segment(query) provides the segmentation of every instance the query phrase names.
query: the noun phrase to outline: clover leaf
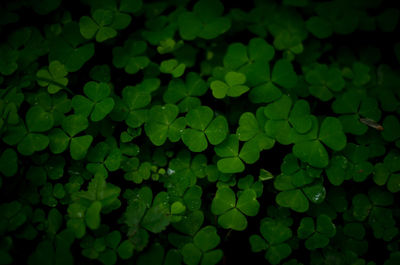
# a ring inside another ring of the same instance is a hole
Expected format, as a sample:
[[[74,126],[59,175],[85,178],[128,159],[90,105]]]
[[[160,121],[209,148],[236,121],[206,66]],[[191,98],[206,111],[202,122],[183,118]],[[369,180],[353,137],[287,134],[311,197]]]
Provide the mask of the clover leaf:
[[[257,215],[260,206],[256,198],[257,196],[255,191],[251,189],[247,189],[240,193],[237,200],[234,192],[228,187],[223,187],[218,189],[216,194],[213,200],[211,205],[211,209],[212,213],[218,216],[218,224],[227,229],[231,229],[235,230],[240,231],[244,230],[247,226],[247,220],[245,215],[249,216],[253,216]]]
[[[80,238],[84,236],[86,232],[86,226],[93,230],[99,228],[100,224],[101,212],[106,213],[114,209],[119,207],[120,203],[118,199],[120,188],[111,184],[106,182],[104,176],[100,174],[96,174],[89,183],[87,191],[79,191],[75,192],[71,195],[72,201],[68,208],[68,213],[69,219],[67,222],[67,227],[71,228],[74,232],[76,237]]]
[[[392,151],[384,158],[383,163],[377,163],[375,166],[373,179],[376,184],[381,186],[386,184],[388,190],[393,193],[400,191],[400,169],[398,161],[400,159],[400,155],[396,151]]]
[[[339,69],[333,67],[329,67],[324,64],[317,64],[311,69],[305,73],[305,79],[310,85],[309,90],[312,95],[323,101],[328,101],[333,97],[335,92],[339,92],[345,87],[345,82]]]
[[[183,132],[182,136],[182,140],[188,147],[191,151],[195,152],[199,152],[204,151],[207,147],[209,142],[214,145],[217,145],[224,141],[228,132],[228,124],[226,118],[223,116],[218,116],[214,118],[214,114],[210,107],[205,106],[201,106],[188,112],[185,118],[187,125],[191,128],[186,128]]]
[[[280,262],[291,254],[292,250],[291,246],[284,242],[292,237],[292,232],[288,224],[281,220],[269,218],[265,218],[261,220],[260,226],[260,230],[262,237],[258,235],[253,235],[249,238],[253,253],[254,252],[258,252],[266,250],[265,254],[265,258],[272,264],[279,264]]]
[[[377,122],[379,121],[381,114],[377,101],[373,98],[367,97],[361,97],[363,96],[353,91],[349,91],[344,93],[335,100],[332,104],[332,108],[334,112],[338,114],[343,114],[339,118],[343,126],[344,133],[351,133],[357,135],[362,135],[367,131],[368,127],[364,123],[360,122],[360,118],[366,118],[371,119]]]
[[[117,34],[116,30],[110,26],[113,22],[114,18],[114,13],[110,10],[101,9],[97,9],[93,12],[92,17],[84,16],[80,18],[79,24],[81,33],[83,37],[87,39],[91,39],[96,36],[96,42],[102,42],[109,39],[114,38]]]
[[[281,206],[288,207],[297,212],[304,212],[308,210],[309,206],[309,201],[316,204],[320,204],[324,201],[326,194],[325,188],[320,181],[314,179],[319,178],[322,171],[311,167],[304,167],[304,165],[299,165],[299,162],[293,154],[289,154],[284,159],[284,161],[281,166],[282,173],[275,178],[274,187],[281,192],[275,198],[276,202]]]
[[[374,187],[368,191],[368,195],[359,193],[354,196],[352,200],[352,205],[351,214],[354,219],[358,221],[362,221],[366,220],[371,227],[373,231],[375,238],[380,238],[386,241],[392,240],[399,232],[398,228],[396,227],[395,222],[392,211],[389,209],[387,207],[393,204],[393,194]]]
[[[165,229],[169,225],[170,221],[170,206],[168,202],[168,194],[165,192],[159,192],[153,199],[153,195],[151,191],[148,187],[144,187],[139,190],[135,190],[131,198],[128,202],[128,206],[126,211],[124,215],[125,217],[125,222],[129,227],[133,234],[142,227],[149,231],[153,233],[159,233]]]
[[[361,182],[366,180],[368,176],[372,173],[374,168],[372,164],[368,161],[369,157],[369,150],[366,146],[360,145],[348,144],[344,150],[342,155],[337,155],[332,157],[330,164],[326,169],[326,173],[329,180],[333,185],[340,185],[345,180],[353,179],[356,182]]]
[[[246,81],[246,77],[244,74],[236,72],[228,72],[225,76],[225,82],[223,82],[219,80],[213,81],[210,86],[214,97],[218,99],[221,99],[227,96],[234,97],[238,97],[249,90],[249,88],[248,87],[244,85]]]
[[[259,159],[259,154],[258,145],[255,141],[252,145],[247,145],[242,147],[239,153],[239,140],[237,136],[233,134],[231,134],[220,144],[214,147],[216,154],[222,158],[218,160],[217,165],[219,170],[223,173],[236,173],[244,171],[245,167],[242,160],[247,163],[251,164],[255,162]]]
[[[236,131],[236,136],[237,134],[239,140],[247,142],[243,145],[249,145],[253,146],[255,142],[259,149],[259,151],[271,149],[275,145],[275,140],[270,137],[265,133],[264,128],[265,123],[267,119],[264,114],[264,109],[265,108],[261,107],[256,110],[256,115],[250,112],[246,112],[241,115],[239,119],[239,126]]]
[[[316,225],[311,217],[304,217],[301,221],[299,227],[297,231],[298,237],[301,239],[306,239],[305,243],[306,249],[313,250],[319,248],[323,248],[329,244],[329,240],[336,234],[336,228],[331,219],[326,215],[319,215],[316,219]]]
[[[181,138],[183,131],[186,126],[186,121],[184,117],[177,118],[179,111],[178,106],[170,104],[166,104],[165,106],[154,106],[150,109],[147,120],[144,127],[146,133],[149,138],[154,145],[158,146],[163,145],[167,138],[172,142],[177,142]]]
[[[71,157],[76,160],[80,160],[84,158],[93,140],[93,136],[90,135],[76,136],[79,133],[85,130],[88,126],[88,120],[83,116],[74,114],[68,116],[63,120],[62,125],[62,129],[58,128],[53,129],[49,134],[50,144],[50,148],[53,153],[58,154],[63,152],[70,146],[70,151]]]
[[[321,142],[322,142],[329,147],[335,151],[339,151],[345,148],[347,140],[342,128],[340,121],[336,118],[332,117],[326,117],[323,121],[318,131],[317,127],[318,127],[316,118],[314,122],[313,128],[306,138],[303,139],[295,140],[295,144],[293,147],[293,154],[297,157],[303,161],[308,163],[312,166],[319,168],[323,168],[328,166],[329,162],[329,156],[325,148]]]
[[[199,264],[201,261],[201,264],[216,264],[222,259],[223,253],[221,249],[214,249],[220,244],[220,238],[217,233],[217,229],[213,226],[205,226],[194,235],[193,239],[193,243],[188,243],[183,246],[181,250],[181,253],[183,257],[183,261],[187,264]]]
[[[180,36],[185,40],[193,40],[197,37],[205,39],[213,39],[226,32],[231,26],[230,18],[222,16],[223,11],[224,7],[220,1],[200,0],[194,6],[192,12],[186,11],[181,13],[178,18],[178,25]]]
[[[47,87],[47,89],[50,94],[54,94],[56,93],[65,87],[68,83],[68,79],[65,77],[68,73],[65,68],[65,66],[58,61],[52,61],[49,65],[48,70],[46,69],[42,69],[38,71],[36,75],[38,79],[37,81],[40,86]]]
[[[161,62],[160,67],[160,72],[162,73],[166,73],[170,74],[175,78],[177,78],[183,75],[186,67],[187,66],[183,63],[179,63],[177,60],[173,59],[168,59],[170,60],[165,60]]]
[[[384,140],[391,142],[395,142],[396,146],[400,146],[399,131],[400,133],[400,123],[398,119],[398,118],[393,115],[388,115],[390,116],[385,117],[382,124],[384,129],[381,133],[382,136]]]
[[[111,116],[114,120],[120,121],[125,120],[127,125],[133,128],[137,128],[141,126],[147,119],[148,110],[144,108],[150,104],[152,98],[151,96],[151,92],[140,88],[139,86],[126,86],[122,91],[122,100],[116,98],[116,104]]]
[[[118,46],[113,49],[113,65],[117,68],[124,68],[125,72],[129,74],[134,74],[145,68],[149,65],[150,61],[148,57],[143,54],[146,52],[147,46],[146,42],[132,39],[129,39],[124,42],[124,47]]]
[[[83,89],[84,93],[87,97],[81,95],[77,95],[72,98],[72,108],[74,109],[75,113],[87,117],[90,115],[91,120],[96,122],[104,119],[113,109],[115,104],[113,98],[109,97],[111,91],[109,85],[105,83],[99,83],[91,81],[86,83]]]
[[[193,72],[189,72],[186,76],[186,81],[184,82],[180,79],[172,79],[169,84],[167,89],[163,95],[163,98],[166,103],[175,104],[179,107],[180,112],[187,112],[190,110],[200,106],[201,104],[199,97],[205,94],[207,90],[207,85],[205,81],[197,74]]]

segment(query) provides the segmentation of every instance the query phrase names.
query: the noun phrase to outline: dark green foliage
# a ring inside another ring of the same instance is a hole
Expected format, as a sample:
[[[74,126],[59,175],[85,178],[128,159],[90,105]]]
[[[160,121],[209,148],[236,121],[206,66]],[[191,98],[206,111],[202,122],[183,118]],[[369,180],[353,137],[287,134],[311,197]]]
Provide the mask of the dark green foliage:
[[[125,0],[83,0],[76,2],[57,0],[25,0],[0,3],[0,190],[0,264],[59,265],[86,264],[192,265],[237,264],[325,264],[390,265],[400,264],[399,226],[400,158],[400,48],[399,29],[400,9],[382,0],[327,1],[305,0],[249,0],[239,9],[234,2],[215,0],[171,0],[161,1]]]

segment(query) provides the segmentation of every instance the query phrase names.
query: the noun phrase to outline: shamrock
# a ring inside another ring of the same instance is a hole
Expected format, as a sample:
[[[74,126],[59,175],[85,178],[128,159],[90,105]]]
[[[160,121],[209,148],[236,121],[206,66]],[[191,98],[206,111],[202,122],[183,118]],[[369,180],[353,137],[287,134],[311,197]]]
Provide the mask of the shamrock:
[[[99,83],[92,81],[86,83],[83,89],[84,93],[87,96],[77,95],[72,98],[72,108],[74,109],[75,113],[86,117],[90,115],[91,121],[100,121],[106,117],[113,109],[115,104],[113,98],[109,97],[111,91],[109,85],[105,83]]]
[[[299,165],[298,161],[293,154],[288,154],[284,159],[284,161],[281,166],[282,173],[275,177],[274,186],[279,192],[275,198],[277,203],[281,206],[288,207],[297,212],[306,212],[309,208],[309,201],[315,204],[319,204],[324,201],[326,194],[325,188],[318,179],[322,171],[308,166]]]
[[[238,97],[249,90],[249,87],[245,86],[244,84],[246,81],[246,77],[244,74],[236,72],[228,72],[225,76],[225,82],[218,80],[213,81],[210,86],[214,97],[218,99],[221,99],[227,96],[234,97]]]
[[[400,165],[399,161],[400,157],[399,153],[395,151],[392,151],[387,154],[382,162],[376,164],[375,166],[373,178],[376,184],[382,186],[386,184],[388,190],[393,193],[400,191]]]
[[[221,16],[223,12],[224,7],[220,1],[204,0],[200,0],[194,5],[192,13],[187,11],[181,13],[178,19],[178,24],[180,36],[185,40],[193,40],[197,37],[205,39],[213,39],[225,32],[230,28],[231,24],[229,18]]]
[[[187,112],[192,109],[200,106],[201,104],[199,97],[205,94],[208,88],[206,83],[198,74],[193,72],[189,72],[186,76],[186,80],[184,83],[182,79],[173,79],[169,82],[168,87],[164,94],[163,93],[163,98],[166,103],[175,104],[179,107],[180,112]]]
[[[291,225],[284,220],[275,219],[267,217],[261,220],[260,226],[260,230],[262,237],[258,235],[253,235],[249,238],[253,253],[254,252],[259,252],[266,249],[265,258],[272,264],[278,264],[284,259],[290,255],[292,251],[292,249],[290,245],[285,242],[292,237],[292,232],[289,226]]]
[[[71,157],[76,160],[80,160],[84,158],[93,140],[93,136],[89,135],[77,136],[76,135],[88,128],[88,120],[83,116],[74,114],[68,116],[63,120],[62,125],[62,129],[58,128],[54,128],[49,134],[50,144],[50,149],[54,154],[58,154],[64,152],[69,146],[70,150]]]
[[[209,142],[214,145],[217,145],[224,141],[227,135],[228,131],[228,124],[226,118],[223,116],[216,116],[214,119],[214,114],[210,107],[204,106],[200,106],[199,108],[193,109],[187,113],[185,118],[187,124],[190,128],[185,128],[182,135],[182,139],[185,145],[187,145],[191,151],[195,152],[199,152],[204,151],[207,147]]]
[[[218,160],[217,165],[219,170],[224,173],[236,173],[244,171],[245,167],[242,161],[251,164],[258,160],[259,156],[259,150],[258,143],[255,142],[251,145],[243,145],[239,153],[239,140],[237,136],[233,134],[231,134],[220,144],[214,147],[215,153],[222,158]]]
[[[170,104],[166,104],[165,106],[155,106],[150,109],[147,120],[145,124],[145,131],[151,142],[157,146],[163,145],[167,138],[172,142],[176,142],[180,139],[186,124],[185,118],[181,117],[177,118],[179,111],[178,106]]]
[[[339,69],[333,67],[329,67],[324,64],[316,64],[313,68],[309,69],[305,74],[305,79],[310,85],[309,90],[312,95],[323,101],[327,101],[333,98],[335,92],[340,92],[345,86],[345,82]]]
[[[317,119],[315,117],[313,123],[313,127],[310,132],[294,140],[295,144],[293,147],[293,154],[297,157],[303,161],[308,163],[312,166],[319,168],[323,168],[328,166],[329,162],[329,157],[328,153],[324,147],[321,142],[322,142],[329,147],[335,151],[339,151],[345,148],[347,140],[342,128],[340,121],[336,118],[332,117],[326,117],[322,122],[321,126],[319,128]]]
[[[247,189],[241,192],[236,202],[236,197],[234,192],[228,187],[220,187],[217,191],[211,205],[211,209],[212,213],[218,216],[218,224],[222,227],[226,229],[231,229],[239,231],[246,229],[247,225],[247,220],[245,215],[250,216],[254,216],[258,213],[260,205],[257,200],[256,192],[251,189]]]
[[[377,122],[379,121],[381,114],[377,101],[373,98],[369,97],[364,97],[358,93],[354,91],[348,91],[339,96],[332,104],[332,108],[334,112],[338,114],[343,114],[339,118],[343,126],[343,131],[346,133],[351,133],[356,135],[360,135],[365,134],[368,128],[365,124],[360,121],[361,118],[366,118],[371,119]]]
[[[149,65],[150,61],[148,57],[144,55],[147,48],[146,42],[132,39],[127,39],[124,43],[123,47],[118,46],[114,48],[112,52],[113,54],[113,65],[117,68],[124,68],[125,72],[129,74],[134,74],[145,68]]]
[[[316,219],[316,225],[314,221],[311,217],[304,217],[301,221],[298,229],[297,234],[300,239],[306,239],[305,243],[306,249],[313,250],[318,248],[322,248],[328,245],[330,238],[334,236],[336,232],[335,226],[330,218],[326,215],[319,215]]]
[[[45,87],[47,86],[47,89],[50,94],[54,94],[61,90],[63,88],[68,84],[68,79],[64,76],[66,76],[68,72],[66,71],[65,66],[58,61],[52,61],[49,65],[48,70],[44,69],[39,70],[36,75],[38,79],[37,81],[39,85]]]
[[[189,264],[193,265],[201,263],[202,264],[216,264],[222,259],[223,253],[221,249],[214,249],[220,244],[220,238],[217,233],[217,229],[213,226],[205,226],[196,233],[193,237],[193,242],[185,244],[182,248],[181,251],[185,264]]]
[[[110,26],[114,20],[114,13],[110,10],[100,9],[96,9],[92,14],[92,18],[88,16],[82,16],[79,21],[80,31],[83,37],[87,39],[91,39],[95,36],[97,42],[102,42],[109,39],[113,38],[117,35],[117,31]]]

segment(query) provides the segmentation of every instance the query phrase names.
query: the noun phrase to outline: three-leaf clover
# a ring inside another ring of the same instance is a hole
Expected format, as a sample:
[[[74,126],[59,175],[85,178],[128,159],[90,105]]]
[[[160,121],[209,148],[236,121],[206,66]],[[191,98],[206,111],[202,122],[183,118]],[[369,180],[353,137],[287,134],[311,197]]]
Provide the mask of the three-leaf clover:
[[[245,166],[242,160],[247,163],[251,164],[255,162],[259,159],[260,152],[259,151],[258,143],[254,142],[250,145],[243,145],[239,153],[239,140],[236,134],[231,134],[220,144],[214,147],[216,154],[222,159],[218,159],[217,166],[220,171],[224,173],[238,173],[244,171]]]
[[[307,249],[312,250],[319,248],[323,248],[329,244],[329,240],[336,234],[336,228],[330,217],[326,215],[322,214],[317,217],[315,222],[312,217],[304,217],[301,221],[298,229],[297,234],[300,239],[306,239],[305,244]]]
[[[200,106],[201,104],[199,97],[205,94],[208,88],[206,83],[198,74],[193,72],[189,72],[186,76],[186,80],[184,83],[182,79],[173,79],[169,82],[168,87],[164,94],[163,93],[163,98],[166,103],[175,104],[179,107],[180,112],[187,112],[192,109]]]
[[[92,17],[86,16],[81,16],[79,23],[80,28],[80,32],[84,38],[89,39],[96,37],[96,42],[102,42],[109,39],[113,38],[117,35],[117,31],[113,28],[111,26],[114,20],[114,12],[110,10],[102,9],[97,9],[93,12]]]
[[[50,149],[54,154],[58,154],[64,152],[69,146],[70,150],[71,157],[76,160],[80,160],[84,158],[93,140],[93,136],[89,135],[77,136],[76,135],[83,131],[87,129],[89,125],[87,118],[83,116],[77,114],[73,114],[68,116],[63,120],[62,125],[62,129],[58,128],[54,128],[49,134],[50,144]]]
[[[222,16],[223,11],[224,7],[220,1],[206,0],[199,0],[194,6],[192,12],[185,11],[181,13],[178,19],[178,25],[180,36],[185,40],[193,40],[197,37],[205,39],[213,39],[227,31],[231,25],[230,19]]]
[[[188,265],[207,264],[217,264],[221,259],[224,253],[219,249],[214,249],[220,244],[220,238],[217,233],[217,229],[213,226],[205,226],[196,233],[193,237],[193,242],[188,243],[183,246],[180,251],[183,257],[183,261]]]
[[[342,128],[340,121],[336,118],[332,117],[326,117],[322,122],[321,126],[318,129],[318,121],[314,116],[313,127],[309,133],[299,136],[299,138],[294,140],[295,144],[293,147],[293,154],[298,158],[314,167],[321,168],[327,167],[329,163],[329,155],[322,143],[323,143],[335,151],[339,151],[345,148],[347,140]]]
[[[67,226],[73,230],[77,238],[80,238],[84,236],[86,232],[86,226],[93,230],[100,228],[101,219],[100,221],[101,212],[107,213],[120,206],[119,196],[121,189],[113,184],[107,183],[104,176],[100,174],[96,174],[89,183],[87,191],[81,191],[75,192],[71,195],[72,201],[68,208],[68,213],[69,219],[67,222]]]
[[[260,226],[260,230],[262,237],[258,235],[253,235],[249,238],[253,253],[254,252],[259,252],[266,249],[265,257],[270,263],[275,265],[280,263],[280,262],[291,254],[292,250],[291,246],[285,241],[289,240],[292,236],[292,231],[289,227],[290,223],[285,222],[285,220],[275,219],[267,217],[262,220]]]
[[[40,86],[47,87],[48,92],[51,94],[55,94],[56,93],[65,87],[68,83],[68,79],[65,77],[68,73],[65,68],[65,66],[58,61],[51,61],[49,65],[48,70],[46,69],[42,69],[38,71],[36,75],[37,77],[37,81]]]
[[[163,106],[156,105],[152,107],[149,111],[147,120],[144,127],[146,134],[154,145],[159,146],[163,145],[167,138],[172,142],[176,142],[180,139],[184,129],[186,126],[186,121],[184,117],[177,117],[179,113],[179,108],[175,105],[167,104]]]
[[[315,179],[320,177],[321,170],[310,167],[303,168],[303,166],[299,165],[298,161],[293,154],[289,154],[284,159],[284,161],[281,166],[282,173],[275,177],[274,186],[279,192],[276,197],[276,202],[281,206],[288,207],[297,212],[306,212],[309,208],[309,201],[316,204],[321,204],[324,200],[327,192],[321,182]]]
[[[354,91],[348,91],[339,96],[332,104],[332,108],[335,113],[340,114],[339,119],[343,126],[343,131],[346,133],[351,133],[357,135],[361,135],[366,133],[368,126],[361,122],[360,123],[360,118],[366,118],[371,119],[377,122],[379,121],[381,114],[377,101],[373,98],[369,97],[364,97],[358,93]]]
[[[397,151],[392,151],[384,158],[383,163],[376,163],[373,177],[375,184],[382,186],[386,184],[388,190],[393,193],[400,191],[400,156]]]
[[[145,68],[149,65],[150,61],[148,57],[144,53],[146,52],[147,46],[146,42],[132,39],[127,39],[124,43],[123,47],[118,46],[113,49],[113,65],[117,68],[124,68],[125,72],[129,74],[134,74]]]
[[[227,97],[225,96],[235,97],[239,97],[250,89],[245,85],[244,85],[246,81],[246,77],[244,74],[237,72],[227,72],[224,78],[225,82],[218,80],[213,81],[210,86],[212,91],[213,96],[218,99],[221,99]]]
[[[186,65],[183,63],[178,62],[178,60],[174,59],[168,59],[170,60],[165,60],[161,62],[160,67],[160,72],[162,73],[166,73],[170,74],[175,78],[177,78],[183,75],[186,68]]]
[[[289,144],[296,140],[293,136],[293,134],[304,134],[312,130],[313,122],[313,117],[310,113],[310,108],[308,102],[301,100],[296,101],[294,105],[292,99],[286,95],[282,95],[279,99],[267,105],[264,109],[264,114],[268,119],[265,124],[265,130],[267,135],[275,139],[282,144]]]
[[[367,179],[367,177],[373,172],[374,166],[367,160],[371,157],[369,155],[370,151],[367,147],[362,145],[348,144],[344,150],[342,151],[342,155],[339,154],[332,157],[329,166],[325,170],[328,178],[330,182],[334,185],[341,185],[344,180],[352,179],[356,182],[361,182]]]
[[[190,150],[194,152],[199,152],[204,151],[207,147],[209,142],[213,145],[217,145],[224,141],[228,133],[228,123],[225,117],[221,115],[219,115],[214,118],[214,113],[211,108],[205,106],[201,106],[191,110],[185,115],[186,122],[189,127],[184,130],[182,135],[182,139],[185,145],[187,145]]]
[[[103,120],[113,109],[115,104],[113,98],[109,97],[111,90],[108,84],[104,83],[99,83],[92,81],[86,83],[83,89],[84,93],[87,96],[77,95],[72,98],[72,108],[74,109],[75,113],[86,117],[90,116],[91,120],[95,122]]]
[[[239,231],[246,229],[247,225],[247,220],[245,216],[254,216],[258,213],[260,205],[257,200],[256,192],[252,189],[247,189],[241,192],[237,200],[234,191],[228,187],[220,187],[217,191],[211,205],[211,209],[212,213],[218,216],[218,224],[222,227],[226,229],[231,229]]]
[[[339,69],[334,67],[329,67],[324,64],[316,64],[315,66],[305,73],[305,80],[310,84],[309,89],[310,93],[314,96],[323,101],[327,101],[333,98],[335,92],[340,92],[345,86],[345,82]]]
[[[237,134],[239,140],[245,142],[244,146],[245,144],[253,145],[253,142],[256,142],[259,149],[259,151],[270,149],[274,146],[275,140],[267,135],[264,130],[265,122],[266,124],[267,119],[264,114],[264,109],[265,108],[261,107],[256,110],[256,115],[250,112],[246,112],[241,115],[239,119],[239,126],[236,131],[236,136]]]

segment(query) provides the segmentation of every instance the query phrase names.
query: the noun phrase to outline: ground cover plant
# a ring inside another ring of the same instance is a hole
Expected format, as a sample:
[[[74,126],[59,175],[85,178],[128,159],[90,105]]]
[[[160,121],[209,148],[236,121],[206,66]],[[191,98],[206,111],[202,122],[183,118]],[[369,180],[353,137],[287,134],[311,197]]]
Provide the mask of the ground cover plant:
[[[124,0],[38,1],[22,0],[0,2],[0,199],[0,264],[59,265],[84,264],[196,265],[231,264],[318,264],[389,265],[400,264],[399,204],[400,178],[400,52],[399,23],[400,10],[392,1],[376,0],[288,0],[248,1],[242,6],[217,0],[176,0],[160,1]]]

